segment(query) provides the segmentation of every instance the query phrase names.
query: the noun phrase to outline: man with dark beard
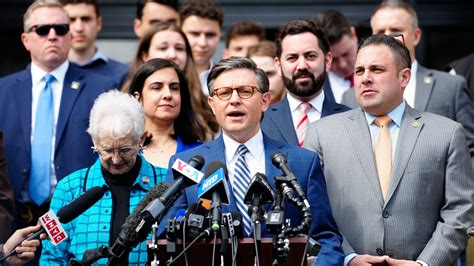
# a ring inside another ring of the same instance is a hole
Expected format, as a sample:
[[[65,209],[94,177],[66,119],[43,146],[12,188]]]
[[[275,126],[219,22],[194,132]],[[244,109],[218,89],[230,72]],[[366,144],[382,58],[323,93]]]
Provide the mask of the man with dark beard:
[[[302,146],[306,131],[306,127],[311,123],[325,116],[349,110],[346,106],[338,104],[325,98],[323,88],[326,77],[326,70],[330,68],[332,56],[329,50],[329,44],[321,30],[317,28],[313,22],[306,20],[295,20],[289,22],[281,27],[276,34],[276,52],[275,65],[288,91],[287,96],[279,103],[272,106],[266,111],[261,125],[263,132],[273,139],[292,144]]]

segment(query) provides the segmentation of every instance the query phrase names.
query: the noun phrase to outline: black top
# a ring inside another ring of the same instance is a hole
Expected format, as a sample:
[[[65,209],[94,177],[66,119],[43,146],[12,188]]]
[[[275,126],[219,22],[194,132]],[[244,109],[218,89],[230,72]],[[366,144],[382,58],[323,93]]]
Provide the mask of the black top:
[[[112,216],[110,230],[110,236],[109,243],[111,247],[119,235],[122,226],[129,215],[130,203],[130,196],[133,185],[139,173],[141,164],[141,158],[137,156],[136,162],[130,171],[124,174],[114,175],[102,167],[101,169],[105,180],[111,191],[112,195]],[[119,265],[128,265],[128,257],[125,258],[121,258]]]

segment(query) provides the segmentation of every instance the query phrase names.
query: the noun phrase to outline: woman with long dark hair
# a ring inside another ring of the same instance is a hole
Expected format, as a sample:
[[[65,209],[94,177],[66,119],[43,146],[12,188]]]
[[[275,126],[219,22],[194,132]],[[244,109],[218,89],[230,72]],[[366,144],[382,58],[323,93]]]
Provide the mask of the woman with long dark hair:
[[[151,137],[146,140],[144,145],[143,154],[146,159],[156,166],[164,168],[163,171],[167,169],[169,158],[174,154],[199,145],[199,142],[205,139],[205,130],[200,124],[193,109],[193,106],[190,101],[190,93],[187,85],[187,81],[183,73],[176,64],[169,60],[156,58],[149,60],[139,67],[134,77],[131,82],[129,93],[135,97],[143,107],[145,111],[145,128],[147,132]]]

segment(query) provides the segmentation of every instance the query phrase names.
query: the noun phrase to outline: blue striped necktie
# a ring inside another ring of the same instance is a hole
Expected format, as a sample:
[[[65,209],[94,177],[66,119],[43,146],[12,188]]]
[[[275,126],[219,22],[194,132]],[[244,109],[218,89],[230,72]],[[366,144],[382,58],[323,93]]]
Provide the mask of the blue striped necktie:
[[[31,199],[38,205],[42,205],[50,196],[51,160],[52,141],[53,137],[54,118],[52,86],[51,85],[55,77],[48,73],[44,78],[46,83],[44,88],[40,94],[36,111],[35,126],[31,146],[31,167],[29,183],[29,194]]]
[[[246,237],[249,237],[252,233],[252,226],[250,217],[248,213],[248,206],[244,203],[244,199],[249,185],[251,180],[250,175],[250,171],[247,164],[245,160],[245,153],[249,152],[247,148],[244,144],[240,144],[237,150],[238,158],[235,167],[234,181],[233,188],[234,195],[236,199],[237,206],[239,210],[242,215],[243,224]]]

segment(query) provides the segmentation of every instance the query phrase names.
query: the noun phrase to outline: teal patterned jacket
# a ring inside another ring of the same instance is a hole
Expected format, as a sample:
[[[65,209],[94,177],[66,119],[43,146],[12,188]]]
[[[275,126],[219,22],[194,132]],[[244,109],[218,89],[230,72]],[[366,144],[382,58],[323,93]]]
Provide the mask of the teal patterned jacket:
[[[102,199],[74,220],[67,224],[62,224],[68,236],[68,238],[57,246],[55,246],[46,240],[42,242],[43,247],[39,265],[67,265],[72,258],[81,261],[85,251],[103,246],[109,246],[109,233],[111,224],[112,210],[112,196],[110,191],[107,191]],[[67,176],[59,182],[53,196],[50,208],[56,213],[62,207],[82,194],[88,189],[97,186],[106,185],[101,170],[101,165],[99,159],[90,167],[87,175],[88,168],[79,170]],[[137,178],[132,189],[130,199],[130,214],[140,201],[155,184],[165,181],[167,169],[164,168],[154,167],[141,156],[141,167]],[[147,260],[147,250],[146,243],[142,242],[134,249],[130,252],[129,259],[129,265],[144,265]],[[103,265],[107,263],[107,259],[101,259],[94,265]]]

